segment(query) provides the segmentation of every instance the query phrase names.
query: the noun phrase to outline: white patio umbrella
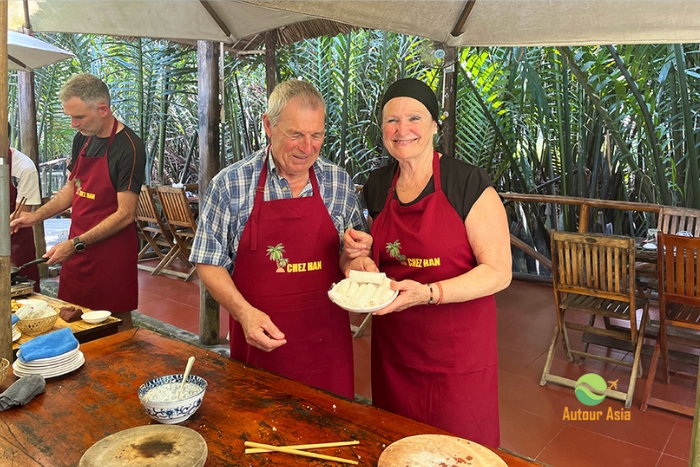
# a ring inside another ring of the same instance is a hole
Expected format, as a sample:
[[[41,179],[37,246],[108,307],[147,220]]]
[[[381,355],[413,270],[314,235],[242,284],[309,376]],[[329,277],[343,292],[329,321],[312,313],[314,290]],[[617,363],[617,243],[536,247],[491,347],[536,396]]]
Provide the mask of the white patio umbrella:
[[[31,36],[17,32],[8,30],[8,70],[32,71],[37,68],[49,65],[61,60],[74,57],[74,54]]]

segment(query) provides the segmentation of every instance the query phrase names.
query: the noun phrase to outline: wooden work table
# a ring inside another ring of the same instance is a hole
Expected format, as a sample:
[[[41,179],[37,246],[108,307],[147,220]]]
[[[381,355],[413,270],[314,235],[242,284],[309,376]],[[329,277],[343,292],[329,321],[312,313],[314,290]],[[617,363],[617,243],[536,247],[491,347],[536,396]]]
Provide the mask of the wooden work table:
[[[192,373],[207,379],[208,388],[199,411],[181,425],[199,432],[206,441],[209,452],[206,467],[228,466],[311,465],[337,466],[342,464],[275,453],[245,455],[243,442],[247,440],[282,445],[352,440],[360,440],[359,446],[339,448],[335,455],[359,460],[359,466],[375,466],[384,448],[394,441],[414,434],[445,433],[435,428],[256,369],[248,367],[213,352],[142,329],[133,329],[80,346],[87,360],[82,368],[73,373],[47,381],[46,392],[33,400],[26,406],[3,412],[0,418],[0,465],[42,466],[51,467],[76,466],[85,451],[102,438],[125,429],[156,423],[149,418],[141,406],[137,394],[140,385],[153,377],[182,372],[188,357],[194,355],[196,360]],[[496,450],[509,467],[522,467],[541,465]],[[11,376],[0,390],[8,386]]]
[[[70,327],[79,343],[83,343],[109,335],[115,334],[119,325],[121,324],[121,319],[110,316],[106,321],[96,324],[90,324],[80,319],[76,321],[68,323],[59,317],[51,330],[46,332],[55,331],[66,327]],[[24,297],[17,298],[17,300],[30,299],[35,299],[44,300],[59,313],[62,306],[75,306],[86,312],[92,311],[90,309],[71,304],[62,300],[37,293],[32,294]],[[29,341],[37,336],[22,335],[19,340],[13,343],[13,352],[16,352],[20,345]]]

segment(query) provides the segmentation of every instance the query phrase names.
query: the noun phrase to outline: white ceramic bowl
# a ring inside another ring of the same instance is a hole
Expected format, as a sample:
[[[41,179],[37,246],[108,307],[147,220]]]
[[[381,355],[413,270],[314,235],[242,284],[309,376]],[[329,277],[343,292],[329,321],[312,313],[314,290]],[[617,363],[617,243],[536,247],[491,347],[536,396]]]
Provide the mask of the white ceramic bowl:
[[[82,314],[81,318],[86,322],[92,324],[97,324],[103,322],[111,316],[111,312],[104,310],[96,310],[98,311],[93,311]]]
[[[197,411],[201,404],[207,387],[207,381],[200,377],[195,375],[189,375],[187,379],[187,383],[192,383],[200,387],[201,391],[194,395],[183,399],[169,402],[155,402],[145,400],[146,395],[152,390],[166,384],[170,384],[175,383],[179,385],[182,382],[183,374],[174,374],[153,379],[142,385],[138,391],[139,400],[144,407],[148,415],[153,419],[164,424],[175,424],[180,423],[186,420]]]

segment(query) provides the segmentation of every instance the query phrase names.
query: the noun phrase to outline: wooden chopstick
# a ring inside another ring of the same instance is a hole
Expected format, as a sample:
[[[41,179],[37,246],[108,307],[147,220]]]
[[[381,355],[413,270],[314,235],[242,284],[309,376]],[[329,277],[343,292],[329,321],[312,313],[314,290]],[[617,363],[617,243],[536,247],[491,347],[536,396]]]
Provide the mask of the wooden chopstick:
[[[18,214],[22,209],[26,203],[27,199],[23,196],[17,204],[15,210],[12,215],[10,219],[10,221],[14,220]]]
[[[359,463],[354,460],[346,459],[309,452],[286,447],[269,445],[247,441],[243,444],[248,447],[261,448],[267,449],[273,451],[281,452],[303,456],[316,458],[350,464],[356,465]]]
[[[352,441],[346,441],[336,442],[322,443],[310,444],[296,445],[284,446],[292,449],[302,450],[311,449],[319,449],[331,447],[337,447],[344,446],[357,445],[361,443],[356,440]],[[246,454],[262,453],[267,452],[273,452],[269,449],[257,448],[249,448],[244,450]]]

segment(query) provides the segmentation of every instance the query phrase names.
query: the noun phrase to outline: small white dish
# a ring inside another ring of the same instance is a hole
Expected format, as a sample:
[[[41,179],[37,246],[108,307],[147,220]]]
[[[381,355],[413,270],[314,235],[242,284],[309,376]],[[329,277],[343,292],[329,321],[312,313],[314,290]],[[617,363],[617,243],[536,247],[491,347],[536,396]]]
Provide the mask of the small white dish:
[[[12,330],[12,342],[15,342],[21,338],[21,332],[15,328],[17,327],[13,325]]]
[[[106,310],[96,310],[98,311],[93,311],[82,314],[81,318],[86,322],[92,324],[97,324],[103,322],[111,316],[111,312]]]
[[[657,245],[652,243],[647,243],[642,246],[642,248],[646,250],[657,250]]]

